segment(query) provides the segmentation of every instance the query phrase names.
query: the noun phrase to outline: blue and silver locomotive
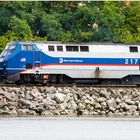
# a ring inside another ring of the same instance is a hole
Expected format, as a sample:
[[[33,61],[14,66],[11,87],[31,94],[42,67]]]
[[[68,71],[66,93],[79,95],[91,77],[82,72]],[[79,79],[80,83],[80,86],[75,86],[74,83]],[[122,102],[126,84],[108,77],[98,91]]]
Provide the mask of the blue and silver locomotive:
[[[2,81],[10,81],[18,83],[43,83],[41,84],[50,83],[83,83],[112,84],[140,84],[140,44],[110,43],[78,43],[80,44],[72,43],[52,42],[48,41],[44,42],[20,41],[15,42],[10,42],[3,51],[0,56],[0,75]]]

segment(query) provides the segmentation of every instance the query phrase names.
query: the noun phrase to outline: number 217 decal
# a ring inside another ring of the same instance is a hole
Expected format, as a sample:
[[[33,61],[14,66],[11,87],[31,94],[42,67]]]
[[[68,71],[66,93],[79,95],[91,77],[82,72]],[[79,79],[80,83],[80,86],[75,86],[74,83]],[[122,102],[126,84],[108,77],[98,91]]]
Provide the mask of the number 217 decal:
[[[139,59],[125,59],[125,64],[139,64]]]

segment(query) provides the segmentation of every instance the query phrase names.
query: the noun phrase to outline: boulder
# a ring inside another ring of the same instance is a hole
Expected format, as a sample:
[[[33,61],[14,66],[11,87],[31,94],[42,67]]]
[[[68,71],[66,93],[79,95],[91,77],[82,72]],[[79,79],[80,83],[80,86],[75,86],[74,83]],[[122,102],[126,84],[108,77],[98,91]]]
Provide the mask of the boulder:
[[[42,112],[41,115],[46,116],[53,116],[53,113],[47,110],[46,110]]]
[[[64,87],[63,91],[61,91],[65,94],[69,94],[70,93],[70,89]]]
[[[138,109],[140,112],[140,103],[138,103]]]
[[[98,103],[95,104],[95,109],[101,109],[101,105]]]
[[[107,102],[106,102],[109,108],[113,108],[116,107],[116,102],[114,98],[109,99],[111,100],[107,100]]]
[[[125,99],[125,103],[127,103],[129,105],[134,105],[136,103],[130,99]]]
[[[54,95],[54,99],[55,99],[57,103],[62,103],[64,100],[66,96],[67,95],[65,95],[61,93],[57,93]]]
[[[113,112],[115,112],[116,108],[114,107],[109,107],[109,110]]]
[[[17,113],[19,116],[30,115],[36,115],[36,112],[32,110],[26,109],[19,109],[18,108]]]
[[[11,115],[16,116],[17,115],[17,111],[14,109],[12,110],[3,110],[1,114],[4,115]]]
[[[122,101],[118,96],[115,100],[117,104],[121,103]]]
[[[91,101],[87,99],[84,101],[86,104],[90,104],[91,102]]]
[[[101,103],[106,101],[107,99],[103,97],[99,97],[98,99],[97,97],[97,101]]]
[[[5,98],[11,101],[17,101],[18,99],[17,95],[13,92],[6,92],[8,91],[4,92],[4,96],[7,97]]]
[[[89,115],[89,111],[88,110],[84,110],[82,113],[82,115],[87,116]]]
[[[79,103],[78,106],[79,109],[85,109],[87,107],[81,103]]]
[[[64,111],[65,109],[65,104],[63,103],[64,104],[59,104],[58,107],[59,111]]]
[[[104,97],[108,99],[110,99],[110,95],[112,94],[105,89],[103,89],[98,93],[103,97]]]
[[[37,106],[35,104],[28,100],[22,99],[21,98],[18,102],[18,107],[23,108],[24,108],[24,105],[27,109],[31,108],[35,108]]]
[[[63,93],[63,89],[61,88],[59,88],[57,89],[58,93]]]
[[[77,105],[72,99],[68,104],[68,109],[71,110],[76,110],[77,109]]]
[[[1,97],[0,98],[0,108],[1,108],[5,105],[7,104],[6,99]]]

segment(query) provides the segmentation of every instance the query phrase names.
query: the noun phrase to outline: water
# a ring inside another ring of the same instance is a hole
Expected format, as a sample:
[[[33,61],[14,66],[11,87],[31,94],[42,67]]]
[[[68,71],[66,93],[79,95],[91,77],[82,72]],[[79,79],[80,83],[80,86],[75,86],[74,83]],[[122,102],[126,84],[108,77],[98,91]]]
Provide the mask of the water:
[[[44,118],[42,117],[28,118],[24,117],[26,118],[0,118],[0,140],[140,140],[140,119],[119,119],[91,118]]]

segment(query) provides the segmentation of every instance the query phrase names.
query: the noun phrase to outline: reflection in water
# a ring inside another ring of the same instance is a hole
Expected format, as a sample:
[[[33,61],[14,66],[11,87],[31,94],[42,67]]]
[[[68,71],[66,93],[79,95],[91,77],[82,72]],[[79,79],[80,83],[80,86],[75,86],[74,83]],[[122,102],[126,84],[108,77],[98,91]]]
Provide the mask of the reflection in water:
[[[86,118],[48,118],[38,117],[40,118],[34,117],[36,118],[0,118],[0,140],[94,140],[139,140],[140,138],[140,127],[139,129],[140,124],[140,120],[132,119],[106,119],[98,118],[100,119]]]

